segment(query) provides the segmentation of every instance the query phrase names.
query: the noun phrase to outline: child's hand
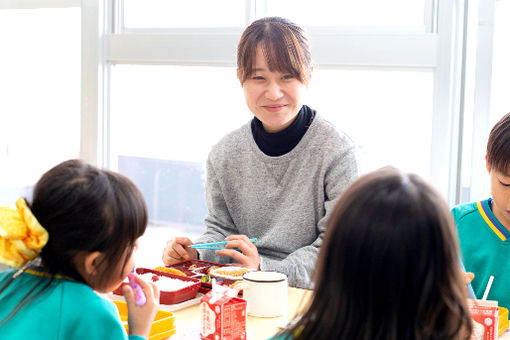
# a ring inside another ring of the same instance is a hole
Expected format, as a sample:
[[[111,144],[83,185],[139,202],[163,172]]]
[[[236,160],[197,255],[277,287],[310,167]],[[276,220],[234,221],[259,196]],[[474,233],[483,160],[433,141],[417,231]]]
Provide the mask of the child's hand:
[[[158,310],[160,294],[158,287],[154,283],[145,281],[137,276],[135,276],[136,281],[142,288],[146,298],[146,303],[142,306],[138,307],[135,303],[135,297],[132,288],[128,285],[123,285],[123,293],[127,303],[128,309],[128,314],[129,334],[141,336],[148,339],[152,323]]]
[[[470,272],[466,272],[465,274],[464,272],[464,276],[465,282],[466,284],[470,284],[472,280],[473,280],[475,276],[474,273]]]

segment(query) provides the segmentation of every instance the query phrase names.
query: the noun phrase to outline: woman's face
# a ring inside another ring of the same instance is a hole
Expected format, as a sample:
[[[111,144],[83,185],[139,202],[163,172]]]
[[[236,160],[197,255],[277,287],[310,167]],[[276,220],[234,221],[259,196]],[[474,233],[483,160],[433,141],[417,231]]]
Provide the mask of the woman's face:
[[[302,106],[302,98],[307,87],[292,75],[283,73],[270,71],[260,46],[256,49],[255,66],[254,71],[242,85],[244,92],[247,105],[250,110],[262,123],[266,131],[274,133],[282,130],[289,126],[293,122]]]

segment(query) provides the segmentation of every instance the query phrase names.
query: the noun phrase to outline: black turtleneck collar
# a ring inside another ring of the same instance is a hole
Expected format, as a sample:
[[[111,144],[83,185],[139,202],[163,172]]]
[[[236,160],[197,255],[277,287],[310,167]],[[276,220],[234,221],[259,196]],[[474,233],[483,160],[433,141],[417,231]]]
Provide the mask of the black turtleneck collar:
[[[281,131],[273,133],[266,132],[261,121],[255,117],[253,119],[251,123],[251,128],[254,139],[257,145],[264,154],[274,157],[284,155],[293,149],[299,142],[306,132],[315,116],[315,111],[305,105],[303,105],[292,124],[285,129]]]

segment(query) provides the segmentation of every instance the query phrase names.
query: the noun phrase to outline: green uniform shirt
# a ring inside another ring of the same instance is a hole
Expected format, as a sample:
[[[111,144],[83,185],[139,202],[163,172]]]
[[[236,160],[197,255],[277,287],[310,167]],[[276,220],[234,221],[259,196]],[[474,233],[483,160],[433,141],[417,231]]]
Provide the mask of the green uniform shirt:
[[[477,299],[482,299],[491,274],[494,278],[487,300],[497,300],[499,305],[508,308],[510,308],[510,232],[500,223],[492,212],[491,207],[492,199],[459,205],[451,209],[456,222],[462,256],[466,270],[475,274],[472,284]]]
[[[88,285],[59,277],[52,282],[52,287],[18,311],[16,315],[5,324],[0,326],[0,339],[48,339],[61,340],[84,339],[90,340],[95,339],[105,340],[129,339],[121,322],[117,309],[113,303],[97,295]],[[0,293],[0,320],[3,320],[28,291],[40,280],[41,276],[37,271],[28,270],[15,279],[6,289]],[[0,271],[0,290],[12,276],[15,270]],[[130,340],[143,339],[143,337],[129,336]]]

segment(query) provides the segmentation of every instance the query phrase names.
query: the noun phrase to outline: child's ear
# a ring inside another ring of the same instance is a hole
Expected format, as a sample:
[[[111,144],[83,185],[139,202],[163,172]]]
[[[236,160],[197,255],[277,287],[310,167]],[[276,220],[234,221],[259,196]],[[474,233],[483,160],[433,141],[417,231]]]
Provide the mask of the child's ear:
[[[489,164],[487,155],[485,156],[486,164],[486,168],[489,173],[490,173],[490,164]]]
[[[96,251],[94,252],[88,253],[88,254],[84,256],[83,267],[84,270],[87,275],[92,276],[96,274],[100,263],[100,258],[102,254],[101,252]]]

